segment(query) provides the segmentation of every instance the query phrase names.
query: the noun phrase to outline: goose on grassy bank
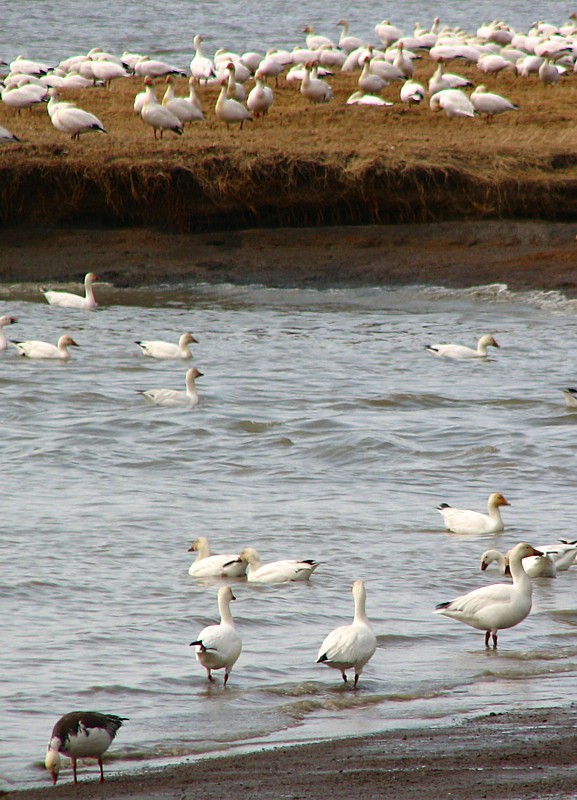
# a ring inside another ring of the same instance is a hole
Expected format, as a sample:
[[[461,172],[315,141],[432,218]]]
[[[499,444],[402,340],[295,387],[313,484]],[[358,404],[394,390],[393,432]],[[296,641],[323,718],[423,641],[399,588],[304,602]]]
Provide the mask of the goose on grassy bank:
[[[145,89],[145,96],[142,101],[140,109],[140,116],[143,122],[153,129],[155,140],[157,137],[157,132],[160,132],[160,139],[162,139],[165,130],[171,131],[177,135],[181,135],[183,131],[181,120],[170,110],[162,106],[158,101],[152,78],[146,77],[144,81]]]
[[[317,661],[340,671],[344,682],[347,683],[346,669],[354,669],[354,686],[356,687],[364,667],[368,662],[376,650],[376,638],[371,628],[366,612],[366,590],[362,580],[355,580],[352,585],[352,591],[354,603],[354,616],[352,624],[337,627],[329,633],[323,642],[318,652]]]
[[[228,87],[228,79],[221,80],[221,89],[215,105],[215,112],[217,119],[225,123],[228,129],[231,124],[238,123],[241,131],[245,121],[252,121],[253,117],[250,111],[240,102],[227,96]]]
[[[486,116],[488,122],[491,122],[494,116],[510,111],[518,111],[520,107],[510,102],[507,98],[495,93],[488,92],[484,85],[478,85],[470,95],[470,99],[476,112]]]
[[[211,673],[215,670],[224,669],[224,686],[226,686],[233,667],[241,653],[242,647],[241,638],[235,628],[233,619],[230,609],[230,602],[236,599],[230,586],[222,586],[218,592],[218,606],[221,623],[208,626],[202,629],[194,641],[189,644],[196,648],[196,658],[205,669],[209,681],[215,681]]]
[[[174,77],[168,75],[166,79],[167,86],[162,101],[162,106],[167,109],[177,117],[182,125],[189,124],[196,121],[201,121],[205,119],[203,112],[197,105],[191,102],[190,97],[176,97],[174,87]]]
[[[100,120],[95,115],[68,102],[58,102],[58,94],[56,88],[51,88],[47,91],[52,99],[56,100],[48,110],[50,119],[54,127],[59,131],[70,135],[72,140],[78,140],[82,134],[89,133],[100,133],[107,134],[107,131]]]
[[[486,334],[481,337],[478,341],[476,349],[456,344],[440,344],[426,345],[425,349],[435,355],[446,358],[461,359],[486,359],[488,356],[488,346],[499,348],[500,346],[492,335]]]
[[[486,514],[472,510],[454,508],[446,503],[442,503],[437,509],[443,518],[447,530],[459,534],[490,534],[500,532],[505,529],[499,508],[510,504],[501,493],[495,492],[488,497],[488,513]]]
[[[160,340],[140,340],[135,342],[141,349],[144,356],[159,359],[192,359],[192,353],[190,345],[199,341],[189,332],[185,332],[180,336],[178,344],[168,342]]]
[[[196,577],[213,577],[240,578],[244,576],[246,572],[246,562],[241,560],[238,554],[212,554],[208,538],[201,535],[194,540],[188,552],[197,552],[197,559],[192,563],[189,569],[189,575]]]
[[[72,346],[79,346],[70,335],[64,334],[58,340],[57,345],[47,342],[38,340],[18,341],[10,340],[16,348],[20,356],[32,359],[60,359],[65,360],[71,357],[68,348]]]
[[[489,647],[489,641],[492,636],[493,648],[497,647],[498,631],[518,624],[529,615],[532,605],[532,583],[522,565],[522,560],[530,556],[539,556],[543,554],[529,544],[520,542],[510,552],[509,563],[513,584],[496,584],[485,586],[447,602],[437,604],[435,612],[445,615],[485,632],[485,646]]]
[[[50,305],[60,307],[92,310],[96,308],[97,304],[93,290],[93,284],[99,281],[99,277],[92,272],[85,274],[84,282],[85,292],[84,296],[69,292],[53,290],[43,290],[43,294],[46,300]]]
[[[78,711],[66,714],[57,721],[52,731],[45,760],[45,767],[51,772],[53,785],[57,782],[61,766],[61,754],[71,758],[74,784],[77,784],[77,759],[82,758],[97,758],[100,774],[100,783],[104,782],[102,755],[109,747],[123,723],[127,718],[114,715],[91,711]]]
[[[164,388],[145,390],[137,390],[144,398],[147,404],[151,405],[169,407],[193,407],[198,405],[200,398],[196,386],[195,380],[204,374],[195,368],[191,368],[187,370],[185,378],[186,390],[184,391]]]

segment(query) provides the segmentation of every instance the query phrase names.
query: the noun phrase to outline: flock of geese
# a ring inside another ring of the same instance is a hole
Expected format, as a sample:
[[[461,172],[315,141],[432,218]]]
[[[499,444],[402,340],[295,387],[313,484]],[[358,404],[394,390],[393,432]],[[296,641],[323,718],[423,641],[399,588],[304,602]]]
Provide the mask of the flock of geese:
[[[482,571],[495,563],[502,575],[510,575],[512,582],[487,585],[436,606],[435,611],[485,632],[485,646],[497,647],[498,631],[518,625],[528,616],[532,605],[532,577],[553,577],[576,562],[577,541],[562,541],[537,548],[525,542],[517,543],[507,554],[490,548],[481,557]],[[192,577],[274,584],[309,580],[319,565],[318,561],[287,559],[262,564],[258,550],[247,546],[238,553],[213,554],[208,539],[202,536],[195,539],[189,550],[197,554],[188,571]],[[101,756],[112,742],[125,719],[114,715],[77,711],[65,715],[55,724],[49,743],[45,764],[55,784],[58,778],[61,753],[71,758],[75,783],[77,758],[97,757],[100,770],[100,781],[104,780]],[[340,672],[344,684],[348,682],[347,671],[353,670],[355,688],[364,668],[376,651],[377,641],[366,612],[366,590],[363,580],[355,580],[352,585],[354,612],[352,622],[332,629],[320,645],[316,661]],[[209,681],[214,681],[213,671],[223,670],[225,687],[242,649],[242,640],[235,626],[230,606],[235,597],[231,587],[226,583],[217,591],[219,622],[203,628],[192,642],[197,660],[205,670]],[[505,528],[499,509],[511,505],[500,492],[490,494],[486,514],[474,510],[454,508],[443,502],[438,508],[447,530],[457,534],[480,535],[499,533]],[[147,390],[142,393],[147,401],[156,405],[194,407],[200,402],[194,381],[202,374],[193,367],[186,372],[186,393],[170,389]],[[191,345],[198,341],[189,333],[183,333],[177,343],[156,340],[136,341],[144,357],[189,361],[192,357]],[[471,362],[488,359],[488,347],[500,347],[494,337],[488,333],[480,338],[476,348],[453,344],[426,345],[426,351],[437,357]],[[59,307],[92,310],[97,306],[92,285],[99,280],[92,272],[85,276],[85,295],[56,291],[43,291],[48,303]],[[68,358],[68,347],[76,344],[70,336],[62,335],[57,345],[38,341],[11,341],[19,354],[27,358]],[[6,349],[8,342],[2,328],[17,322],[15,317],[6,315],[0,318],[0,349]]]
[[[486,91],[485,76],[506,72],[524,78],[534,77],[544,84],[553,85],[575,70],[577,55],[577,27],[575,14],[566,23],[556,25],[540,21],[526,32],[517,31],[500,19],[480,26],[474,33],[442,24],[437,17],[428,29],[417,24],[411,33],[405,33],[386,19],[374,26],[375,40],[370,42],[349,32],[349,21],[342,19],[335,24],[342,29],[338,38],[316,33],[310,24],[304,28],[305,39],[291,50],[273,49],[240,53],[220,47],[211,57],[204,52],[202,35],[194,36],[194,54],[187,70],[144,54],[125,51],[120,56],[97,48],[52,64],[20,56],[3,66],[9,70],[0,83],[1,102],[19,116],[21,111],[45,102],[52,126],[75,139],[88,132],[107,133],[106,124],[90,112],[60,98],[61,92],[97,86],[109,87],[115,81],[137,77],[144,81],[144,90],[134,98],[134,112],[161,138],[166,130],[181,136],[186,125],[207,119],[198,91],[210,86],[219,88],[213,116],[227,125],[242,124],[267,114],[275,102],[274,88],[282,75],[287,85],[297,86],[306,102],[329,103],[335,96],[329,79],[338,72],[358,74],[358,87],[345,101],[352,105],[387,106],[394,104],[381,96],[384,89],[392,84],[398,85],[398,100],[405,105],[421,104],[428,97],[429,109],[459,118],[483,115],[489,120],[502,113],[518,110],[518,105],[497,93]],[[473,64],[480,77],[476,88],[465,76],[445,70],[449,62]],[[426,86],[414,79],[415,64],[426,58],[436,67]],[[174,78],[188,76],[189,94],[180,98],[175,95]],[[16,134],[0,126],[0,141],[21,141]],[[164,96],[159,102],[155,81],[165,84]]]

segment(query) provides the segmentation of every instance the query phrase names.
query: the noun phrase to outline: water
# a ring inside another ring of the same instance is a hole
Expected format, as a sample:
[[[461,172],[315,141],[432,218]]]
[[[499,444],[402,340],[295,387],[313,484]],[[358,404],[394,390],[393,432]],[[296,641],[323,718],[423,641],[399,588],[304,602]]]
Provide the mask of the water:
[[[344,15],[351,23],[351,34],[377,43],[374,27],[385,16],[409,35],[416,21],[425,26],[431,25],[435,14],[439,14],[443,24],[460,27],[474,33],[479,25],[495,18],[503,19],[519,30],[528,30],[537,19],[545,19],[556,24],[562,24],[569,10],[561,8],[558,0],[543,0],[537,8],[518,0],[505,0],[497,5],[491,0],[445,0],[433,7],[425,0],[393,0],[384,6],[379,0],[367,0],[362,4],[343,3],[338,8],[329,0],[314,0],[301,10],[279,0],[251,0],[241,3],[231,3],[224,0],[173,0],[168,4],[153,0],[124,0],[120,3],[109,0],[100,0],[96,3],[85,0],[62,0],[58,4],[47,0],[19,0],[19,3],[3,3],[0,57],[8,61],[20,54],[54,61],[98,46],[119,54],[126,49],[155,55],[175,61],[181,68],[187,67],[193,54],[193,36],[199,32],[204,36],[207,53],[220,47],[263,51],[270,47],[290,48],[304,43],[303,26],[312,23],[318,32],[337,39],[340,32],[335,23]]]
[[[485,651],[482,633],[432,613],[435,604],[500,577],[479,572],[480,554],[490,545],[505,550],[521,539],[540,545],[574,533],[575,414],[567,410],[558,387],[574,383],[573,334],[576,306],[556,294],[512,295],[502,285],[455,292],[438,289],[277,290],[258,287],[184,286],[135,292],[97,286],[105,302],[94,314],[47,307],[36,290],[15,287],[2,291],[0,312],[19,315],[19,324],[7,330],[12,337],[54,339],[67,329],[81,346],[68,364],[28,362],[10,350],[1,355],[3,509],[0,551],[0,699],[4,710],[0,738],[0,775],[21,787],[48,782],[40,766],[53,722],[70,709],[93,708],[129,717],[112,749],[110,771],[238,748],[445,722],[471,714],[562,703],[572,699],[577,668],[576,570],[534,582],[534,611],[524,623],[501,634],[499,651]],[[189,645],[201,628],[215,620],[217,583],[196,581],[188,575],[190,541],[204,533],[218,553],[255,545],[265,559],[311,557],[323,562],[308,585],[260,586],[237,583],[232,609],[245,645],[226,690],[209,684]],[[352,618],[351,582],[360,576],[367,584],[369,612],[379,643],[356,692],[343,687],[338,673],[314,662],[325,633]],[[202,403],[196,410],[150,408],[134,390],[183,384],[185,366],[141,358],[135,338],[175,338],[185,330],[193,331]],[[441,501],[483,510],[489,493],[499,490],[510,500],[504,534],[483,539],[446,534],[435,506]],[[471,343],[490,330],[503,344],[490,363],[438,361],[422,345],[445,340]]]

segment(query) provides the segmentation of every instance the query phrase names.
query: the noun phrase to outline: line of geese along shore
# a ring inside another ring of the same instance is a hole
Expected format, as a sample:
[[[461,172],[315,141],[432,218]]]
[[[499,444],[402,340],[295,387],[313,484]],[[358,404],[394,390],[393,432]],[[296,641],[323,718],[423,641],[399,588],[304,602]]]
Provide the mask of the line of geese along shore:
[[[88,132],[108,133],[107,124],[91,112],[60,96],[69,90],[109,87],[115,81],[138,78],[144,80],[144,89],[135,96],[132,111],[161,139],[165,130],[181,136],[187,126],[208,119],[201,95],[209,86],[220,89],[213,111],[215,118],[227,126],[239,125],[266,115],[274,104],[279,79],[298,90],[307,103],[335,103],[331,81],[339,73],[358,73],[358,87],[346,100],[347,105],[388,107],[394,104],[381,95],[390,84],[398,85],[398,101],[409,106],[421,104],[427,97],[431,111],[441,111],[451,118],[485,117],[488,121],[505,112],[520,110],[516,102],[486,89],[483,79],[504,72],[552,86],[574,74],[577,66],[577,15],[573,13],[568,21],[558,25],[541,21],[526,32],[517,31],[500,19],[481,25],[474,33],[442,24],[437,16],[428,29],[417,24],[408,36],[388,19],[374,25],[375,41],[368,42],[350,33],[348,20],[339,19],[340,37],[317,34],[311,25],[303,27],[304,41],[289,50],[274,48],[239,53],[219,47],[211,57],[204,52],[202,35],[194,35],[194,54],[187,70],[144,54],[125,51],[119,56],[95,47],[85,54],[72,56],[53,64],[19,56],[8,64],[0,62],[7,74],[0,80],[0,99],[17,120],[22,110],[46,103],[49,119],[56,130],[75,139]],[[475,86],[469,78],[445,69],[449,61],[473,65],[481,81]],[[418,62],[428,62],[434,70],[426,85],[412,78]],[[0,126],[0,142],[20,142],[24,135]],[[188,78],[188,95],[175,95],[175,80]],[[158,101],[155,80],[166,84],[163,99]]]

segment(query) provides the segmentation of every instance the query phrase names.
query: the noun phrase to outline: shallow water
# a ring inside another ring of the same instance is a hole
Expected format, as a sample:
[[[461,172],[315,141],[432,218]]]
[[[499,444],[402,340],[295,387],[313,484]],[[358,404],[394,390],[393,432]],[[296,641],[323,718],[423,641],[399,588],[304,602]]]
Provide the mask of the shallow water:
[[[0,737],[0,775],[19,786],[48,782],[39,765],[55,718],[75,708],[93,708],[130,717],[111,749],[109,771],[233,748],[445,722],[465,714],[561,703],[572,699],[577,668],[577,569],[534,582],[534,611],[524,623],[501,634],[499,651],[485,651],[482,633],[433,613],[434,604],[500,577],[479,572],[480,554],[490,545],[505,550],[521,538],[539,546],[574,534],[575,413],[566,410],[559,387],[574,384],[573,335],[576,305],[555,294],[512,295],[502,285],[455,292],[438,289],[285,290],[225,286],[185,286],[154,290],[106,290],[107,304],[91,314],[48,307],[34,290],[14,288],[0,292],[0,313],[17,314],[20,323],[6,330],[11,338],[53,340],[66,329],[80,345],[68,364],[21,360],[12,349],[1,355],[3,503],[0,567],[0,695],[4,713]],[[225,692],[221,678],[211,687],[188,645],[203,626],[215,620],[217,583],[196,581],[188,575],[190,541],[204,533],[218,553],[255,545],[265,560],[305,556],[323,562],[309,584],[276,586],[235,585],[233,612],[245,646]],[[352,617],[351,581],[359,577],[367,582],[368,612],[380,643],[355,692],[343,686],[338,673],[314,662],[324,634]],[[183,385],[185,366],[140,357],[135,338],[176,338],[187,329],[197,336],[194,363],[205,375],[198,381],[202,399],[195,411],[146,407],[136,389]],[[446,534],[435,506],[442,502],[483,510],[489,493],[499,490],[512,502],[504,511],[506,533],[488,539]],[[422,346],[443,339],[471,344],[490,331],[503,345],[486,364],[436,360]]]

